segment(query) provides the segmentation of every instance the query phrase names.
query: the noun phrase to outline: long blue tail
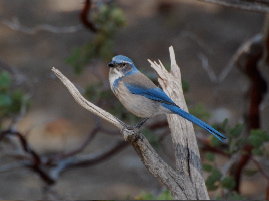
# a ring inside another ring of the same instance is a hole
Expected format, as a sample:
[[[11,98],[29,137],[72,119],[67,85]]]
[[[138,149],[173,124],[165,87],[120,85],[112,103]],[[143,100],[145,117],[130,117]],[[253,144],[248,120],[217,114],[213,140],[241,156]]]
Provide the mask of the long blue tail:
[[[226,137],[215,129],[213,128],[209,125],[192,115],[186,112],[178,107],[172,105],[164,104],[166,108],[167,108],[173,112],[174,113],[179,115],[193,123],[204,129],[208,131],[221,141],[223,142],[224,139],[226,139]]]

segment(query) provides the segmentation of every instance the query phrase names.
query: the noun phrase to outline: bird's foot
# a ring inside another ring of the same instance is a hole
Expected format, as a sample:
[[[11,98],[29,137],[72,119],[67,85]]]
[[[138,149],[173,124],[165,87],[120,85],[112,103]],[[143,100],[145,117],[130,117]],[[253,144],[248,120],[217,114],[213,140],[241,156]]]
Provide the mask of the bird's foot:
[[[127,142],[128,141],[127,139],[131,136],[133,136],[135,140],[142,140],[143,138],[140,134],[139,136],[140,131],[139,133],[139,128],[150,118],[148,117],[141,120],[141,121],[136,124],[132,126],[126,124],[121,121],[120,121],[123,126],[122,130],[120,130],[122,131],[120,132],[124,134],[124,138]]]
[[[149,118],[150,117],[145,117],[147,118],[144,118],[139,122],[133,126],[131,127],[138,128],[139,129]]]

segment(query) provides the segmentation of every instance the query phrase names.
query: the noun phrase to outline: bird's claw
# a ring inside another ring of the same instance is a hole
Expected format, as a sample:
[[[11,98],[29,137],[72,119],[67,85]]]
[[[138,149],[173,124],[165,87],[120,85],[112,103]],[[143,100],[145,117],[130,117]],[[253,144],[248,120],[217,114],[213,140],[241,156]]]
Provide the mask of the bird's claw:
[[[139,122],[132,127],[139,129],[149,118],[150,117],[148,117],[147,117],[143,119]]]

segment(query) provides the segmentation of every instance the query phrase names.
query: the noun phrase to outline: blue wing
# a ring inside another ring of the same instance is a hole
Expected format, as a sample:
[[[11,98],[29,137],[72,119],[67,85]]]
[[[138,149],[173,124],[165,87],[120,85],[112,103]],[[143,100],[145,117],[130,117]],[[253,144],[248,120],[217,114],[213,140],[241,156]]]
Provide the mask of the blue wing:
[[[188,113],[183,110],[172,101],[163,91],[163,90],[157,87],[155,88],[144,88],[144,87],[127,84],[125,84],[128,89],[131,93],[144,96],[152,100],[160,102],[164,107],[168,109],[174,113],[179,115],[184,118],[190,121],[200,127],[206,130],[212,134],[216,137],[221,141],[222,141],[227,138],[225,136],[209,125],[192,115]]]
[[[146,88],[139,86],[127,84],[125,82],[125,85],[128,89],[130,92],[130,93],[144,96],[152,100],[171,105],[177,106],[163,91],[163,90],[157,87],[153,88]]]

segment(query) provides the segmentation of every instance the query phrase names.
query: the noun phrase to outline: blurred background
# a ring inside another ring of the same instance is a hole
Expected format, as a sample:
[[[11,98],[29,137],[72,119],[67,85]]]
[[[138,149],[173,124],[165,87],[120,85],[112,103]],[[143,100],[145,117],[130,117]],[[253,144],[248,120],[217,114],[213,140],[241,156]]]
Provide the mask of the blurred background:
[[[168,47],[173,45],[177,62],[181,69],[185,96],[190,112],[229,135],[235,134],[238,140],[221,145],[216,142],[206,132],[195,127],[203,161],[205,179],[211,176],[213,180],[207,182],[211,198],[230,196],[251,199],[264,199],[269,190],[266,174],[267,165],[257,163],[265,157],[262,152],[266,147],[267,137],[262,138],[263,142],[254,145],[241,139],[247,139],[251,132],[246,120],[249,102],[249,92],[251,83],[243,70],[234,65],[234,56],[240,46],[257,34],[264,30],[265,14],[224,7],[192,0],[137,0],[93,1],[61,0],[25,1],[4,0],[0,1],[0,110],[1,114],[0,169],[0,199],[9,199],[138,199],[155,198],[161,193],[165,192],[163,186],[148,172],[131,146],[123,142],[120,133],[116,128],[93,115],[77,104],[64,86],[51,71],[52,66],[57,68],[74,83],[87,99],[112,113],[127,123],[134,124],[139,119],[124,109],[113,95],[109,89],[107,64],[114,55],[121,54],[130,57],[141,71],[157,83],[157,76],[146,59],[156,60],[160,59],[168,69],[170,62]],[[165,116],[159,116],[148,121],[144,127],[143,132],[160,155],[173,167],[175,166],[172,144]],[[258,157],[247,161],[243,168],[246,174],[241,173],[240,184],[231,171],[226,171],[220,168],[228,167],[233,156],[241,153],[249,143],[257,149],[248,152]],[[269,114],[268,99],[265,98],[258,106],[260,114],[258,129],[269,130],[268,119]],[[223,176],[212,176],[218,170]],[[267,136],[263,133],[254,134],[254,136]],[[268,68],[263,70],[265,77],[268,73]],[[227,177],[226,182],[222,183],[223,177]]]

